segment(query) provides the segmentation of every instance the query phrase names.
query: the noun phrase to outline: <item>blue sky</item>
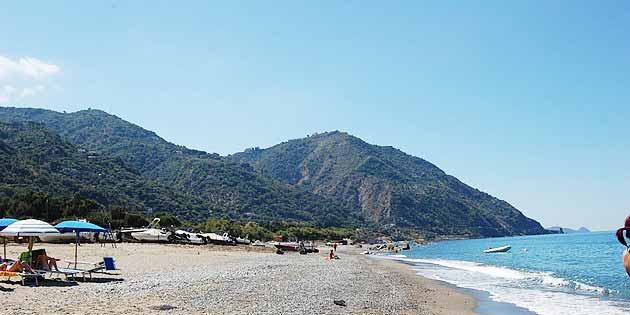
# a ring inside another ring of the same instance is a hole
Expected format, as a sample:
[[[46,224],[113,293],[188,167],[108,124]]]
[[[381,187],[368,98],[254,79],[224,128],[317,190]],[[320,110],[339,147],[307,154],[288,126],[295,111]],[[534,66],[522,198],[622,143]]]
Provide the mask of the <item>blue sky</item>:
[[[0,4],[0,105],[75,111],[90,107],[104,110],[152,130],[172,142],[225,155],[254,146],[264,147],[319,131],[344,130],[374,144],[391,145],[428,160],[466,183],[504,199],[544,225],[585,226],[596,229],[614,229],[630,211],[630,42],[626,33],[630,26],[630,6],[627,2],[529,1],[431,1],[375,2],[361,1],[187,2],[183,4],[155,1],[90,1],[39,3],[17,1]]]

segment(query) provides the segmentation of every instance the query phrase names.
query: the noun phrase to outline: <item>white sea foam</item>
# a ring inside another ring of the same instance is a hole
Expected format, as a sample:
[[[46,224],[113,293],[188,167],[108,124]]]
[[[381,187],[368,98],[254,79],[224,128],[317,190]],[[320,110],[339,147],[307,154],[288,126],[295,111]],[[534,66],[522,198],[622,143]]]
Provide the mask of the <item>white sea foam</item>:
[[[593,286],[577,281],[569,280],[557,277],[554,276],[548,273],[532,273],[534,279],[540,279],[540,282],[544,285],[552,287],[565,288],[570,288],[575,290],[579,292],[590,293],[595,293],[603,295],[609,295],[611,292],[601,287]]]
[[[452,260],[442,260],[434,259],[436,260],[418,259],[408,259],[407,261],[438,265],[450,268],[464,270],[484,274],[492,277],[518,280],[527,278],[527,274],[519,271],[506,268],[487,265],[473,262]]]
[[[602,296],[608,294],[607,290],[576,281],[569,280],[555,276],[549,273],[527,272],[466,261],[435,259],[417,259],[386,256],[381,257],[414,263],[416,271],[419,275],[453,284],[460,287],[485,291],[489,293],[492,300],[514,304],[528,309],[541,315],[564,315],[596,314],[609,315],[628,314],[630,307],[628,303],[602,299]]]
[[[400,254],[395,254],[397,255],[389,255],[389,257],[398,258],[405,258],[408,256]]]

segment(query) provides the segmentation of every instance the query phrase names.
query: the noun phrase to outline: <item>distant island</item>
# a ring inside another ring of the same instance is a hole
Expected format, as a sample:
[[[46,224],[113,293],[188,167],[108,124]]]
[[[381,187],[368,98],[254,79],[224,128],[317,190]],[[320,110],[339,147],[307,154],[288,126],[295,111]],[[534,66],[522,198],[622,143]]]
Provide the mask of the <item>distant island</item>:
[[[585,227],[580,227],[580,228],[576,230],[570,228],[555,226],[551,226],[553,227],[549,227],[546,229],[555,233],[564,234],[584,233],[588,233],[591,232],[590,230]]]

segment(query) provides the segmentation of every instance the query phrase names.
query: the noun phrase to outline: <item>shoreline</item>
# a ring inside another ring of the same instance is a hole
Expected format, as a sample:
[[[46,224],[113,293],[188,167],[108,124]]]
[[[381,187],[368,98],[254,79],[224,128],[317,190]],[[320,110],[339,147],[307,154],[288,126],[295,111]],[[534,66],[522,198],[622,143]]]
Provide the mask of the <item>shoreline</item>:
[[[102,312],[109,314],[231,314],[381,314],[474,315],[475,300],[470,296],[433,280],[417,276],[412,269],[397,262],[367,257],[351,246],[341,246],[337,252],[341,259],[329,261],[324,258],[329,248],[322,246],[319,254],[300,255],[296,253],[276,254],[272,250],[242,246],[202,246],[130,243],[119,243],[115,249],[109,244],[103,247],[97,244],[83,244],[78,249],[79,261],[97,261],[103,257],[114,257],[119,271],[107,275],[95,274],[93,281],[60,281],[46,280],[37,287],[22,286],[16,277],[9,282],[0,276],[0,291],[3,298],[0,313],[15,314],[81,314]],[[37,244],[35,248],[45,248],[50,256],[67,260],[74,259],[74,246],[70,244]],[[8,257],[14,257],[27,248],[23,244],[8,244]],[[335,304],[334,300],[344,300],[346,307]]]
[[[483,315],[474,310],[478,306],[477,301],[471,293],[466,293],[459,288],[446,282],[431,279],[417,274],[411,266],[405,262],[393,259],[385,259],[377,257],[365,256],[367,260],[375,261],[380,264],[380,268],[386,269],[390,272],[397,273],[403,275],[412,282],[414,282],[420,287],[425,288],[432,293],[433,302],[436,308],[437,314]]]
[[[374,260],[388,261],[403,266],[410,271],[413,276],[421,279],[427,282],[433,282],[433,285],[438,287],[441,286],[445,288],[445,290],[451,290],[463,295],[472,300],[472,306],[469,314],[484,315],[537,315],[536,313],[528,309],[516,305],[512,303],[494,301],[490,297],[490,293],[485,291],[460,287],[446,281],[431,279],[419,274],[414,270],[415,264],[411,262],[409,262],[395,258],[383,258],[387,256],[382,254],[382,257],[370,257]]]

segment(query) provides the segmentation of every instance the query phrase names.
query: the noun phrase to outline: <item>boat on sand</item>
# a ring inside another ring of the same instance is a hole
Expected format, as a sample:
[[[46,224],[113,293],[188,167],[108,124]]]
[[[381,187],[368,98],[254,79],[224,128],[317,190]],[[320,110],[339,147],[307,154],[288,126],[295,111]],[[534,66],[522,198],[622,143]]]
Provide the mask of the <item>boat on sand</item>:
[[[279,242],[276,244],[274,244],[275,247],[283,251],[298,251],[299,246],[298,242]]]
[[[157,228],[160,218],[155,218],[150,224],[143,228],[124,228],[119,231],[121,240],[133,242],[168,242],[171,232],[164,229]]]

